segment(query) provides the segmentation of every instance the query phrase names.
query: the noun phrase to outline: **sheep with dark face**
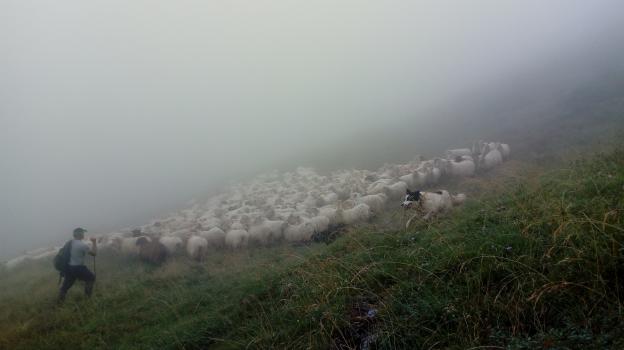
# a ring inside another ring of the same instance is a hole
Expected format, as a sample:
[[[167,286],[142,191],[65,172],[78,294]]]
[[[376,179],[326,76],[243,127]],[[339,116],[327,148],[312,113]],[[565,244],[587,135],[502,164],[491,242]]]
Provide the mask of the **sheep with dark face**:
[[[155,239],[148,239],[145,237],[140,237],[136,239],[136,244],[138,247],[139,253],[139,257],[142,261],[153,264],[158,265],[162,263],[166,260],[167,256],[167,248],[161,243]]]

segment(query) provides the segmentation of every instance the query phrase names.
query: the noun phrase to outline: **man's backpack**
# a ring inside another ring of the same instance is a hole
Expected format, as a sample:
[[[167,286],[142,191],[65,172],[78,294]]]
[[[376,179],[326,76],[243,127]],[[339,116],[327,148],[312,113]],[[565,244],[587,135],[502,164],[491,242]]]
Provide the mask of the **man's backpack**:
[[[64,246],[58,252],[53,261],[55,269],[60,273],[61,277],[63,277],[68,268],[70,260],[71,253],[71,249],[72,239],[71,241],[66,242]]]

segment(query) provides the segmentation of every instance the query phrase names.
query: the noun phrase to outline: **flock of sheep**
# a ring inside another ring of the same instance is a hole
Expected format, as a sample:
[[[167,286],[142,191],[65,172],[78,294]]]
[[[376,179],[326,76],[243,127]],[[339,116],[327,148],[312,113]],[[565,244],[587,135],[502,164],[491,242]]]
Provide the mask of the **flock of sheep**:
[[[426,218],[448,207],[449,203],[460,204],[466,196],[461,195],[453,196],[444,191],[415,196],[407,190],[434,186],[444,177],[460,177],[473,176],[478,169],[491,169],[509,157],[510,149],[507,144],[479,141],[470,148],[448,150],[444,158],[424,160],[420,157],[405,164],[387,164],[376,171],[360,170],[340,170],[327,175],[322,175],[309,168],[298,168],[292,172],[281,173],[275,172],[261,175],[248,182],[232,186],[222,193],[165,218],[159,218],[141,227],[98,236],[98,249],[113,249],[124,255],[137,256],[146,261],[160,263],[170,255],[187,253],[190,258],[200,260],[212,249],[240,249],[250,245],[268,245],[280,242],[308,242],[316,235],[325,233],[343,225],[350,225],[365,222],[382,212],[390,202],[407,200],[406,193],[428,201],[419,206],[427,208]],[[55,255],[61,247],[54,247],[34,250],[5,263],[6,268],[11,269],[26,261],[44,259]],[[436,194],[445,199],[425,199],[436,198]]]

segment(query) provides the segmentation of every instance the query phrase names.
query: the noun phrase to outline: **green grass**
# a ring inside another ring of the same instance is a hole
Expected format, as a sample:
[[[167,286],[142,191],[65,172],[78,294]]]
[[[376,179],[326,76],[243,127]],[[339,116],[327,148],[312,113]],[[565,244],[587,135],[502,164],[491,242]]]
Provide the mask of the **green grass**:
[[[514,160],[493,172],[447,186],[467,191],[471,196],[466,205],[435,221],[417,223],[407,230],[400,228],[401,213],[393,210],[369,225],[354,228],[330,245],[320,244],[251,249],[234,253],[216,252],[200,265],[179,257],[159,268],[151,267],[113,255],[98,257],[98,280],[94,297],[90,301],[81,296],[80,284],[72,289],[64,306],[55,308],[56,277],[49,262],[27,265],[13,272],[0,272],[0,349],[45,349],[74,348],[105,349],[356,348],[368,336],[378,349],[407,348],[420,349],[441,348],[578,349],[624,349],[623,319],[624,257],[624,147],[617,148],[547,167]],[[374,309],[374,318],[364,315]]]

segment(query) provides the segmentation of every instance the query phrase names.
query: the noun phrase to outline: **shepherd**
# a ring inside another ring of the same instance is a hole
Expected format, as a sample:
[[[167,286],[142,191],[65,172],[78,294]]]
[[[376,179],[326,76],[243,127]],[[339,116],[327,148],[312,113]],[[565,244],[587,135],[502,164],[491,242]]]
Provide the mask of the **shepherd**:
[[[85,294],[88,298],[91,296],[95,280],[95,275],[85,265],[85,258],[87,253],[95,257],[97,253],[97,245],[96,238],[91,238],[92,246],[91,248],[83,241],[86,230],[82,228],[76,228],[73,232],[73,240],[68,241],[60,251],[55,260],[55,265],[61,265],[59,269],[63,278],[63,282],[59,294],[59,303],[63,303],[67,293],[77,279],[85,282]],[[56,262],[59,260],[60,264]]]

